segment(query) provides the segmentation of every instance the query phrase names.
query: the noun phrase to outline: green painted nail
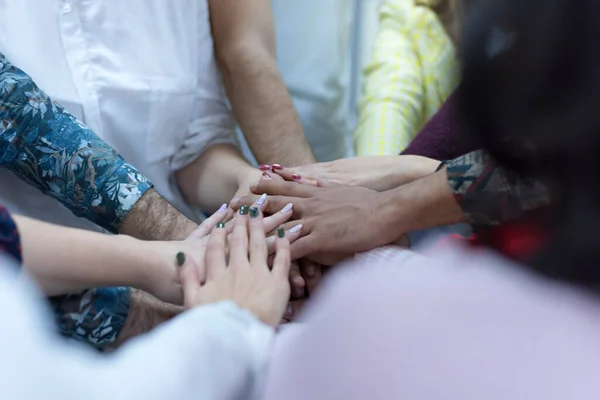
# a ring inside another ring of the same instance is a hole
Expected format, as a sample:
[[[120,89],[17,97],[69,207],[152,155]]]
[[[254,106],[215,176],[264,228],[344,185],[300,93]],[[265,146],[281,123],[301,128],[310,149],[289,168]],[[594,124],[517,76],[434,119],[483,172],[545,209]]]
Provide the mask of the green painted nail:
[[[225,228],[225,223],[223,222],[218,222],[216,225],[217,228]]]
[[[249,211],[249,207],[246,205],[242,205],[244,206],[241,206],[239,211],[241,215],[247,215]]]
[[[249,209],[250,217],[253,218],[257,218],[259,216],[259,212],[258,208],[254,207],[252,207]]]
[[[280,238],[284,238],[285,236],[285,231],[283,227],[279,227],[277,231],[278,237]]]
[[[177,263],[180,268],[185,262],[185,254],[182,252],[178,252],[176,256]]]

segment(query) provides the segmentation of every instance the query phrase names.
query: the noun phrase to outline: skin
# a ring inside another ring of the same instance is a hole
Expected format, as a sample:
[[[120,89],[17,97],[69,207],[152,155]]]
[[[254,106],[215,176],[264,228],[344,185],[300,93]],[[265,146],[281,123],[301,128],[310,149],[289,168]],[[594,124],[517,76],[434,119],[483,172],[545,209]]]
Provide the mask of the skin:
[[[445,168],[413,182],[384,192],[378,192],[360,187],[346,187],[328,184],[324,187],[313,187],[293,182],[283,182],[270,179],[261,181],[250,188],[256,193],[262,192],[270,194],[270,206],[274,207],[288,201],[294,201],[294,213],[293,218],[303,225],[302,237],[292,245],[292,260],[305,257],[324,265],[331,265],[358,252],[362,252],[400,240],[407,232],[465,221],[465,216],[456,202],[448,183]],[[237,206],[252,201],[252,198],[243,198],[233,206]]]
[[[224,84],[236,118],[252,151],[259,163],[271,163],[277,160],[291,166],[313,163],[315,159],[304,136],[302,127],[277,65],[276,48],[272,8],[269,0],[209,0],[211,23],[216,55],[221,69]]]

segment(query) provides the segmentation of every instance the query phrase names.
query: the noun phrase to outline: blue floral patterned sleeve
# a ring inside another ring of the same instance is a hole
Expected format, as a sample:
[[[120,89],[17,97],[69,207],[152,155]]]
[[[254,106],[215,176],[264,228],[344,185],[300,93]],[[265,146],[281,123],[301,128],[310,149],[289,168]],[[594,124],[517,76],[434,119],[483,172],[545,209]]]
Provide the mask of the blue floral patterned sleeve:
[[[28,75],[14,66],[0,52],[0,165],[31,185],[58,200],[76,215],[83,217],[113,232],[117,232],[124,218],[139,198],[152,186],[151,182],[125,161],[118,153],[38,88]],[[51,298],[59,329],[63,335],[88,342],[99,350],[104,350],[114,342],[123,327],[130,308],[130,289],[126,287],[92,289],[76,294]]]
[[[14,66],[0,53],[0,167],[4,167],[26,182],[58,200],[76,215],[87,219],[112,232],[117,232],[122,222],[135,203],[152,185],[150,181],[129,164],[111,147],[39,89],[28,75]]]

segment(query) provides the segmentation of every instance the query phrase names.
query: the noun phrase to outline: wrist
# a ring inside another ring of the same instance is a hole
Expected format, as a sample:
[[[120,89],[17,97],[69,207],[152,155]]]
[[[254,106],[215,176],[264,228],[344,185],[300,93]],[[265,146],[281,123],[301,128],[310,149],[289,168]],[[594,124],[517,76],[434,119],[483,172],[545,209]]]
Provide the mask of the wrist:
[[[441,161],[421,156],[406,155],[404,156],[390,156],[394,163],[389,167],[390,175],[389,180],[390,184],[387,185],[390,189],[410,183],[422,178],[435,172]]]

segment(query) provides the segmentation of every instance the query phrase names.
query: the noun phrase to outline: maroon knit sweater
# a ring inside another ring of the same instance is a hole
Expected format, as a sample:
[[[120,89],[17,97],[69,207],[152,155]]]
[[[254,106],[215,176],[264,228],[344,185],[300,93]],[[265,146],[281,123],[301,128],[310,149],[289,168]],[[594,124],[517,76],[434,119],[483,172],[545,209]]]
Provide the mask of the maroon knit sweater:
[[[411,143],[401,154],[404,155],[418,155],[439,160],[450,160],[475,150],[477,149],[468,143],[463,138],[460,131],[460,125],[455,114],[456,92],[455,90],[448,98],[437,112],[426,124]]]

